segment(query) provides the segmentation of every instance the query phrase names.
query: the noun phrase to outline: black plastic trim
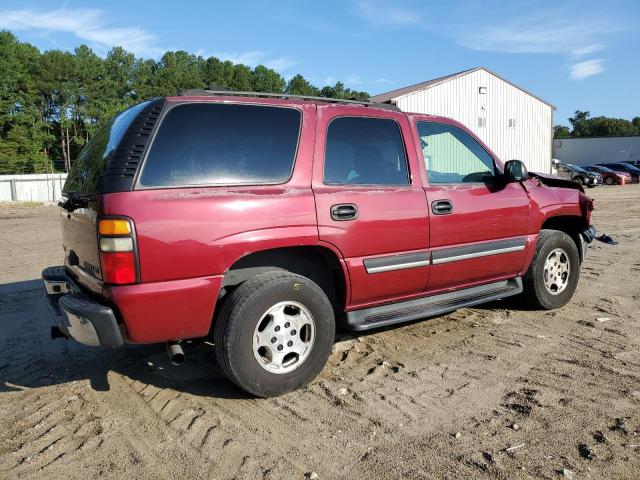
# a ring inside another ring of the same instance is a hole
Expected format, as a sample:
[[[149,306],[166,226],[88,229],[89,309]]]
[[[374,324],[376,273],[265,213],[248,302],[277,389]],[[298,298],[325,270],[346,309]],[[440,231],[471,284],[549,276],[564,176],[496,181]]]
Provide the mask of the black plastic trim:
[[[102,184],[102,194],[129,191],[133,190],[135,179],[158,123],[167,102],[165,98],[158,98],[150,102],[131,123],[110,159],[103,175]]]
[[[348,312],[346,316],[346,322],[349,328],[356,331],[362,331],[425,318],[450,312],[460,308],[467,307],[519,294],[523,289],[521,277],[511,279],[442,294],[386,305]]]

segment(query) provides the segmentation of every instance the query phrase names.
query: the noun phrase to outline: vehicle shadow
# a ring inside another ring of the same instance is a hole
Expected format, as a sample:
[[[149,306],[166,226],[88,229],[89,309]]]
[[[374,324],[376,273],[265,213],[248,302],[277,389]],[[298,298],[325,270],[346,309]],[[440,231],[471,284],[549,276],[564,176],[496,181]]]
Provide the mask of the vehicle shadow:
[[[149,385],[162,389],[167,388],[194,395],[235,399],[248,399],[252,398],[223,376],[216,362],[212,344],[208,342],[182,342],[187,357],[183,365],[175,366],[170,363],[164,345],[128,345],[115,349],[105,349],[81,345],[74,341],[61,339],[51,340],[50,335],[51,317],[44,298],[44,292],[40,279],[0,285],[0,392],[18,391],[80,381],[89,381],[92,388],[98,391],[110,391],[112,379],[109,374],[118,373],[139,392]]]
[[[120,374],[136,391],[141,391],[149,385],[161,389],[170,389],[199,396],[233,399],[249,399],[253,398],[224,377],[216,361],[213,344],[208,341],[187,341],[182,343],[186,358],[184,364],[176,367],[170,363],[164,345],[128,345],[115,349],[106,349],[84,346],[72,340],[50,340],[51,317],[44,298],[44,292],[39,279],[0,285],[0,392],[8,392],[88,380],[92,388],[98,391],[108,391],[111,387],[110,373]],[[485,310],[524,309],[522,302],[515,297],[474,307]],[[399,326],[390,326],[363,332],[350,333],[341,330],[337,335],[336,341],[383,332]],[[440,315],[411,322],[406,325],[444,317]]]

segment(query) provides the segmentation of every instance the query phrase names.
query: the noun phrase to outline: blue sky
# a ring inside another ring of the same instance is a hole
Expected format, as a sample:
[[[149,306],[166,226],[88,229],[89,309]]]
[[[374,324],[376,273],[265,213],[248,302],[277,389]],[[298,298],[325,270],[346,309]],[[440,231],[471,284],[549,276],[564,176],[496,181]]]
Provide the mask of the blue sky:
[[[213,55],[254,66],[261,63],[276,69],[287,78],[299,72],[319,86],[341,80],[352,88],[375,94],[477,66],[485,66],[557,106],[553,122],[568,124],[567,119],[575,109],[588,110],[593,114],[629,118],[640,115],[640,2],[636,0],[562,1],[421,1],[355,0],[311,2],[275,1],[217,1],[146,2],[135,0],[45,2],[4,0],[0,8],[0,28],[12,30],[22,41],[28,41],[43,50],[56,48],[70,50],[84,42],[103,56],[112,45],[121,45],[139,56],[158,58],[163,51],[181,49],[206,56]]]

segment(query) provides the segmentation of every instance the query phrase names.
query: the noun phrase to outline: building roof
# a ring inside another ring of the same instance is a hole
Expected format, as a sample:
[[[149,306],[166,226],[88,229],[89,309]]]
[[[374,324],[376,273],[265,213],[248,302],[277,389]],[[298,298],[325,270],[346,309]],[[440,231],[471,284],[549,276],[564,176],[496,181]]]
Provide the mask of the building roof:
[[[484,67],[477,67],[466,70],[413,85],[383,93],[371,97],[371,101],[380,103],[389,102],[400,97],[417,91],[426,90],[432,87],[465,75],[481,70],[483,70],[542,102],[554,109],[557,109],[554,105],[537,96],[508,80]]]

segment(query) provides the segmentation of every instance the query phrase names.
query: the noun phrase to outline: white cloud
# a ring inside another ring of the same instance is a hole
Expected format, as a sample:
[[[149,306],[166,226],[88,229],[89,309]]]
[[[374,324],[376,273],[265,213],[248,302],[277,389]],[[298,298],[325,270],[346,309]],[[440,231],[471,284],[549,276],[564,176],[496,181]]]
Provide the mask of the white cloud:
[[[565,56],[572,64],[569,68],[569,79],[580,80],[606,71],[604,58],[592,59],[585,58],[592,54],[606,49],[606,42],[611,40],[611,35],[629,28],[629,22],[620,16],[609,10],[581,9],[580,4],[570,3],[556,8],[536,13],[522,13],[521,9],[506,11],[499,22],[479,15],[477,11],[470,13],[469,19],[452,26],[448,32],[458,44],[472,50],[505,53],[530,54],[548,54]]]
[[[455,31],[456,41],[461,45],[473,50],[512,53],[535,53],[568,54],[575,52],[580,55],[603,49],[603,45],[593,40],[617,30],[615,24],[602,18],[562,16],[558,19],[556,11],[544,14],[532,15],[504,20],[498,24],[482,25],[467,24]]]
[[[582,80],[589,77],[599,74],[605,71],[604,63],[604,59],[593,59],[576,63],[570,66],[570,78],[574,80]]]
[[[376,83],[383,84],[392,84],[393,82],[393,81],[387,78],[382,77],[375,80]]]
[[[285,56],[286,57],[281,57],[270,60],[265,63],[265,66],[280,72],[286,71],[297,64],[297,62],[290,58]]]
[[[282,72],[289,70],[292,67],[297,64],[297,62],[286,56],[272,58],[269,52],[258,50],[251,50],[253,51],[239,52],[214,52],[213,54],[209,55],[202,52],[201,55],[206,57],[209,56],[214,56],[223,60],[228,60],[236,64],[243,64],[252,67],[262,64],[269,68]]]
[[[137,27],[128,27],[114,28],[107,25],[102,11],[94,9],[68,9],[64,7],[60,9],[45,11],[29,9],[13,10],[0,10],[0,29],[9,29],[15,31],[33,31],[41,33],[68,33],[90,43],[92,47],[103,52],[115,46],[120,46],[137,55],[144,56],[158,56],[164,51],[156,45],[157,37],[141,28]]]
[[[410,25],[419,23],[420,16],[415,9],[404,9],[386,0],[358,0],[355,5],[355,13],[372,25]]]
[[[575,57],[579,57],[587,55],[603,50],[605,47],[601,44],[594,44],[572,50],[571,54]]]

